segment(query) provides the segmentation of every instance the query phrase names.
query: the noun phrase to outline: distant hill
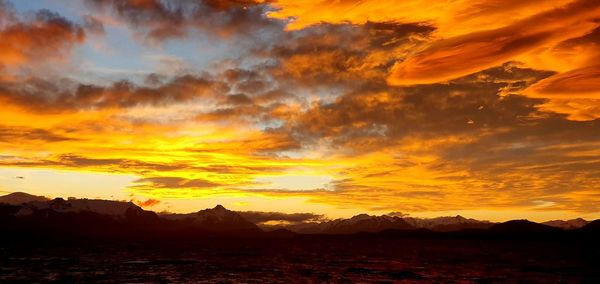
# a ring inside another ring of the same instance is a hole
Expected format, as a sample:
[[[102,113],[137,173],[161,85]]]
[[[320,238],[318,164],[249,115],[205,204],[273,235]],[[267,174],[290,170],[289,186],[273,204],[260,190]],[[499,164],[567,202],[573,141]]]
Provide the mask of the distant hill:
[[[493,225],[488,230],[493,232],[504,233],[550,233],[560,231],[562,229],[554,227],[533,222],[526,220],[513,220]]]
[[[37,201],[43,202],[44,201],[48,201],[49,199],[45,197],[41,196],[37,196],[29,194],[22,192],[15,192],[7,195],[1,196],[0,197],[0,203],[4,204],[15,205],[20,205],[24,203],[32,202]]]
[[[217,230],[221,231],[226,230],[260,230],[257,225],[244,219],[239,213],[229,210],[220,205],[218,205],[211,209],[207,209],[201,210],[195,213],[185,214],[169,214],[161,215],[161,218],[179,222],[197,228],[209,230]]]
[[[23,215],[31,214],[35,211],[44,210],[52,210],[52,211],[65,213],[70,212],[74,213],[86,211],[104,215],[107,215],[119,218],[124,218],[128,210],[142,210],[140,207],[131,202],[94,199],[73,199],[65,200],[61,198],[56,198],[52,200],[33,201],[23,204],[23,208],[18,214]]]
[[[390,229],[401,230],[414,230],[415,228],[399,217],[383,216],[373,216],[365,214],[360,214],[348,219],[339,219],[318,223],[307,223],[289,227],[290,230],[299,233],[322,234],[352,234],[362,232],[379,232]]]
[[[9,232],[26,232],[37,235],[84,235],[93,236],[116,235],[136,230],[145,230],[151,228],[158,228],[164,225],[154,212],[145,210],[130,202],[125,202],[102,200],[75,199],[65,200],[60,198],[46,201],[33,201],[17,205],[5,205],[0,217],[6,223],[0,229]]]
[[[430,230],[440,232],[446,232],[463,230],[468,229],[486,229],[490,227],[495,224],[488,221],[482,221],[474,219],[466,218],[459,215],[455,216],[450,216],[431,218],[423,218],[403,217],[403,219],[413,226],[417,228]]]
[[[577,219],[567,220],[554,220],[541,223],[542,224],[567,230],[571,230],[580,228],[585,226],[590,222],[578,217]]]
[[[578,231],[582,232],[593,233],[600,233],[600,218],[599,220],[595,220],[590,222],[584,226],[578,229]]]
[[[400,217],[387,215],[377,216],[373,216],[365,214],[360,214],[348,219],[339,219],[317,223],[315,222],[294,224],[284,227],[290,230],[299,233],[322,234],[349,234],[361,232],[379,232],[387,230],[408,230],[425,229],[438,232],[444,232],[457,231],[467,229],[486,229],[494,225],[494,223],[472,219],[468,219],[461,216],[429,218]]]

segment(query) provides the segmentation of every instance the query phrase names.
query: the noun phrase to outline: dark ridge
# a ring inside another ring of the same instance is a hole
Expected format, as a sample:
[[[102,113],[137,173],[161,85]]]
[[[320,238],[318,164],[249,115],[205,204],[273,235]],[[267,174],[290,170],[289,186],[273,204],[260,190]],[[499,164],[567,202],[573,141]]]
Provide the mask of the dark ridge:
[[[583,227],[577,230],[577,231],[581,232],[590,233],[599,233],[600,235],[600,219],[592,221]]]
[[[29,194],[22,192],[15,192],[2,196],[0,196],[0,204],[19,205],[30,202],[39,201],[41,202],[50,200],[48,198],[41,196],[37,196]]]
[[[563,231],[561,229],[541,224],[533,222],[526,220],[512,220],[502,223],[496,224],[490,227],[489,230],[495,232],[502,232],[513,233],[517,232],[524,233],[550,233]]]
[[[262,231],[257,225],[245,219],[240,213],[226,209],[221,205],[188,214],[159,214],[144,209],[130,202],[102,200],[73,199],[65,200],[61,198],[50,200],[40,201],[34,196],[34,201],[23,203],[18,205],[0,204],[0,238],[43,238],[48,237],[63,238],[74,237],[100,238],[139,237],[146,239],[189,239],[205,237],[260,238],[295,238],[301,235],[323,236],[328,235],[343,235],[351,238],[396,237],[475,239],[500,238],[557,238],[582,236],[589,238],[600,234],[600,220],[592,221],[582,228],[574,230],[566,230],[525,220],[514,220],[497,224],[458,217],[440,217],[441,223],[435,224],[428,229],[416,227],[401,217],[389,216],[372,216],[363,214],[347,219],[341,219],[292,227],[298,230],[282,228],[266,232]],[[30,198],[28,194],[16,193],[9,196]]]

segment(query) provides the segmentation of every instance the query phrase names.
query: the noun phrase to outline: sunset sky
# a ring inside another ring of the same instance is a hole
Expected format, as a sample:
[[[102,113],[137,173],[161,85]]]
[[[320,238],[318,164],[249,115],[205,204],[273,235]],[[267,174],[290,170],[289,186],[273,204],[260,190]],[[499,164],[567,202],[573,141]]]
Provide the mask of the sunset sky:
[[[43,196],[132,200],[152,211],[189,212],[221,204],[230,209],[248,211],[311,212],[334,218],[364,213],[377,214],[401,212],[416,216],[457,215],[490,220],[525,218],[538,221],[561,218],[600,218],[600,0],[448,0],[444,1],[330,0],[194,0],[172,1],[148,0],[0,0],[0,195],[20,191]]]

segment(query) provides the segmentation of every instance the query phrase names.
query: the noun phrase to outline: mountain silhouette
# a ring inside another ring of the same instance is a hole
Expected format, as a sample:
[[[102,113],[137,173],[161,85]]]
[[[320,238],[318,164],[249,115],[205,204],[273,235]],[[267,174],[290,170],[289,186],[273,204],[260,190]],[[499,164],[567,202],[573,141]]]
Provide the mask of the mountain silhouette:
[[[169,220],[178,222],[183,225],[206,230],[226,231],[229,230],[253,230],[260,231],[257,225],[243,218],[239,213],[225,209],[222,205],[218,205],[211,209],[207,209],[201,210],[195,213],[185,214],[168,214],[160,215],[160,217]]]
[[[74,213],[81,212],[93,212],[98,214],[107,215],[117,218],[126,218],[128,210],[144,210],[132,202],[92,199],[75,199],[71,198],[67,200],[60,198],[56,198],[48,201],[34,201],[23,204],[23,210],[19,213],[25,215],[29,212],[41,210],[45,209],[65,213],[70,212]]]
[[[513,220],[493,225],[488,230],[492,232],[505,233],[549,233],[561,231],[560,228],[553,227],[537,223],[522,219],[523,220]]]
[[[557,220],[547,221],[540,224],[542,224],[567,230],[571,230],[581,228],[587,225],[590,222],[578,217],[577,219],[567,220]]]
[[[600,218],[599,220],[595,220],[590,222],[584,226],[578,229],[578,231],[582,232],[591,233],[600,233]]]
[[[403,217],[403,219],[413,226],[417,228],[430,230],[440,232],[446,232],[463,230],[468,229],[486,229],[490,227],[495,224],[488,221],[482,221],[463,217],[463,216],[458,215],[456,216],[448,216],[432,218],[423,218]]]
[[[7,195],[1,196],[0,197],[0,204],[16,205],[20,205],[24,203],[32,202],[37,201],[43,202],[44,201],[48,201],[49,199],[45,197],[41,196],[37,196],[29,194],[22,192],[15,192]]]
[[[0,219],[4,220],[5,225],[0,228],[5,232],[20,232],[29,235],[51,236],[55,237],[66,236],[91,236],[96,237],[128,234],[132,232],[164,227],[164,224],[153,211],[146,211],[131,202],[126,202],[103,200],[73,199],[65,200],[60,198],[47,201],[33,201],[17,205],[4,205],[0,211]]]
[[[318,223],[301,224],[288,228],[291,230],[299,233],[322,234],[352,234],[362,232],[379,232],[392,229],[399,230],[413,230],[415,228],[399,217],[385,216],[373,216],[365,214],[360,214],[348,219],[339,219]]]
[[[525,220],[513,220],[501,223],[494,223],[456,216],[425,218],[402,217],[385,215],[379,216],[360,214],[348,219],[339,219],[320,222],[298,223],[281,227],[276,230],[264,232],[255,224],[244,218],[240,213],[229,210],[220,205],[188,214],[158,214],[152,211],[145,210],[132,202],[89,199],[68,199],[56,198],[52,200],[24,193],[14,193],[0,197],[0,232],[19,232],[34,235],[58,235],[65,234],[95,236],[138,235],[151,236],[198,236],[209,234],[225,234],[243,236],[293,237],[297,234],[310,234],[345,235],[349,234],[397,232],[401,235],[411,232],[415,232],[423,235],[442,234],[446,232],[457,232],[461,234],[507,235],[550,235],[560,232],[588,232],[594,235],[600,231],[600,220],[590,222],[580,219],[564,221],[556,220],[541,224]]]
[[[365,214],[360,214],[348,219],[339,219],[317,223],[313,222],[309,223],[303,223],[290,225],[285,228],[298,233],[308,233],[315,234],[319,233],[328,234],[348,234],[362,232],[379,232],[387,230],[408,230],[425,229],[438,232],[447,232],[468,229],[486,229],[494,225],[494,223],[472,219],[465,218],[459,215],[454,217],[450,216],[443,217],[429,218],[402,217],[385,215],[379,216],[373,216]]]

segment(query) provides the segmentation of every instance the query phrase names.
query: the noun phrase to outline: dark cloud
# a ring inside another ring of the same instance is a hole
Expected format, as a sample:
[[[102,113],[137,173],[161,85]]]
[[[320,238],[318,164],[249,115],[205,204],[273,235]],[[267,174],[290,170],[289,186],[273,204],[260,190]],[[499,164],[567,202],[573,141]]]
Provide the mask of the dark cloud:
[[[78,139],[44,129],[38,128],[32,128],[24,126],[22,127],[8,126],[4,126],[0,125],[0,142],[9,143],[14,143],[18,141],[26,141],[49,142],[61,142],[66,141],[79,140]]]
[[[294,213],[270,212],[248,211],[240,211],[236,213],[238,213],[247,220],[256,224],[269,222],[270,221],[274,221],[294,223],[310,222],[314,222],[321,221],[325,219],[324,215],[320,215],[311,213]]]
[[[4,25],[8,23],[14,22],[16,21],[16,17],[14,8],[12,5],[12,3],[7,0],[0,0],[0,26]]]
[[[256,54],[278,60],[269,68],[273,76],[280,82],[292,81],[295,85],[306,86],[323,85],[348,86],[352,87],[358,82],[377,80],[384,80],[389,68],[400,57],[404,56],[408,49],[413,48],[431,33],[434,28],[424,24],[408,24],[389,22],[378,23],[368,22],[362,25],[342,24],[322,24],[302,30],[288,33],[271,48],[267,51],[257,49]]]
[[[276,171],[280,169],[278,167],[270,166],[245,166],[239,165],[217,164],[210,164],[210,165],[192,168],[200,171],[205,172],[209,172],[217,174],[257,174],[262,172],[271,171]]]
[[[597,28],[586,34],[582,36],[566,40],[560,43],[552,49],[554,49],[562,52],[567,51],[574,51],[582,46],[587,46],[591,45],[596,47],[600,47],[600,27]]]
[[[6,166],[28,166],[47,167],[49,166],[79,169],[83,168],[102,169],[109,172],[133,172],[141,174],[145,174],[156,171],[165,172],[189,169],[199,169],[188,163],[181,162],[177,163],[159,163],[147,162],[133,159],[119,158],[93,158],[75,154],[61,154],[56,156],[43,159],[30,159],[18,157],[12,157],[4,159],[0,164]],[[44,142],[55,142],[64,140],[51,141],[53,140],[44,140]]]
[[[29,167],[60,167],[72,169],[81,169],[85,168],[95,170],[101,169],[106,172],[131,173],[135,173],[144,176],[151,175],[157,172],[163,173],[174,172],[192,172],[205,173],[215,177],[230,177],[233,179],[242,175],[250,175],[268,172],[278,172],[283,170],[282,166],[238,165],[232,165],[226,162],[216,161],[215,163],[204,166],[198,166],[193,159],[181,161],[165,163],[151,162],[134,159],[122,158],[94,158],[76,154],[62,154],[44,158],[31,158],[15,156],[0,155],[0,166],[6,166]],[[136,181],[141,184],[147,183],[153,186],[157,183],[161,187],[176,184],[193,187],[201,187],[210,185],[210,183],[203,184],[200,180],[187,179],[181,178],[151,178]],[[16,141],[14,137],[4,139],[0,130],[0,142],[9,143]],[[42,137],[46,140],[39,140],[46,143],[51,142],[58,142],[63,140],[53,140]],[[35,138],[24,138],[31,142]],[[194,150],[187,150],[191,152]]]
[[[95,8],[107,8],[130,25],[137,31],[152,40],[162,40],[176,38],[183,38],[189,34],[191,30],[197,30],[223,36],[250,34],[272,28],[282,29],[283,23],[268,18],[264,15],[270,8],[267,4],[256,1],[234,0],[194,0],[172,1],[148,0],[139,1],[129,0],[87,0]]]
[[[123,159],[91,158],[73,154],[62,154],[53,162],[61,165],[78,168],[85,167],[106,167],[115,171],[136,171],[140,172],[151,171],[171,171],[193,167],[188,164],[182,163],[154,163],[128,159]]]
[[[253,122],[268,122],[280,119],[272,114],[288,100],[297,100],[296,96],[275,86],[264,87],[251,89],[247,84],[249,79],[256,84],[267,85],[265,75],[257,72],[255,75],[241,74],[247,71],[230,70],[221,74],[212,75],[205,73],[180,75],[169,79],[166,75],[152,74],[147,77],[144,84],[138,84],[128,81],[118,81],[108,85],[84,84],[67,79],[46,79],[38,77],[28,77],[21,80],[5,82],[0,82],[0,101],[10,105],[14,105],[26,110],[42,114],[99,110],[108,108],[113,109],[123,109],[141,106],[150,106],[161,107],[176,104],[197,102],[209,107],[202,111],[198,111],[196,116],[198,121],[215,121],[231,123],[244,121]],[[248,93],[237,93],[241,89],[246,89]],[[241,73],[233,76],[234,72]]]
[[[61,82],[51,81],[38,78],[30,78],[25,81],[0,84],[0,99],[8,103],[15,104],[27,109],[32,109],[39,112],[73,111],[82,110],[91,110],[105,108],[123,108],[141,105],[165,105],[199,99],[204,99],[208,101],[217,97],[225,95],[229,89],[227,85],[208,76],[198,75],[185,75],[173,79],[161,85],[151,87],[139,86],[128,81],[121,81],[114,83],[110,86],[104,86],[80,84],[65,80]]]
[[[234,144],[211,145],[211,147],[207,148],[206,147],[196,148],[192,147],[186,148],[186,151],[202,153],[209,152],[226,152],[247,153],[258,159],[265,154],[272,153],[276,153],[288,150],[295,150],[300,148],[300,143],[293,135],[293,134],[281,128],[267,128],[261,131],[261,136],[236,139]],[[229,118],[234,115],[228,115]],[[202,120],[207,119],[204,116]],[[241,144],[243,147],[239,148]]]
[[[92,15],[85,15],[83,18],[83,28],[90,34],[101,35],[105,35],[106,33],[102,21]]]
[[[334,102],[315,105],[291,121],[292,131],[304,141],[314,141],[314,139],[332,139],[333,144],[354,147],[368,146],[375,149],[390,143],[395,143],[403,137],[414,136],[428,138],[462,134],[477,134],[505,127],[512,127],[528,124],[527,118],[536,113],[535,104],[541,101],[514,95],[503,95],[502,91],[507,87],[513,87],[520,90],[539,79],[549,76],[548,72],[521,68],[511,65],[507,65],[483,71],[477,75],[466,77],[448,84],[439,84],[425,85],[406,88],[391,88],[383,84],[368,84],[355,89],[337,98]]]
[[[251,98],[244,94],[233,94],[226,97],[225,104],[236,105],[245,105],[252,104],[253,102]]]
[[[177,177],[147,177],[135,181],[136,184],[144,185],[145,184],[150,185],[149,188],[159,188],[176,189],[187,188],[191,189],[198,188],[202,189],[205,188],[213,188],[221,185],[207,180],[201,179],[189,179]]]

